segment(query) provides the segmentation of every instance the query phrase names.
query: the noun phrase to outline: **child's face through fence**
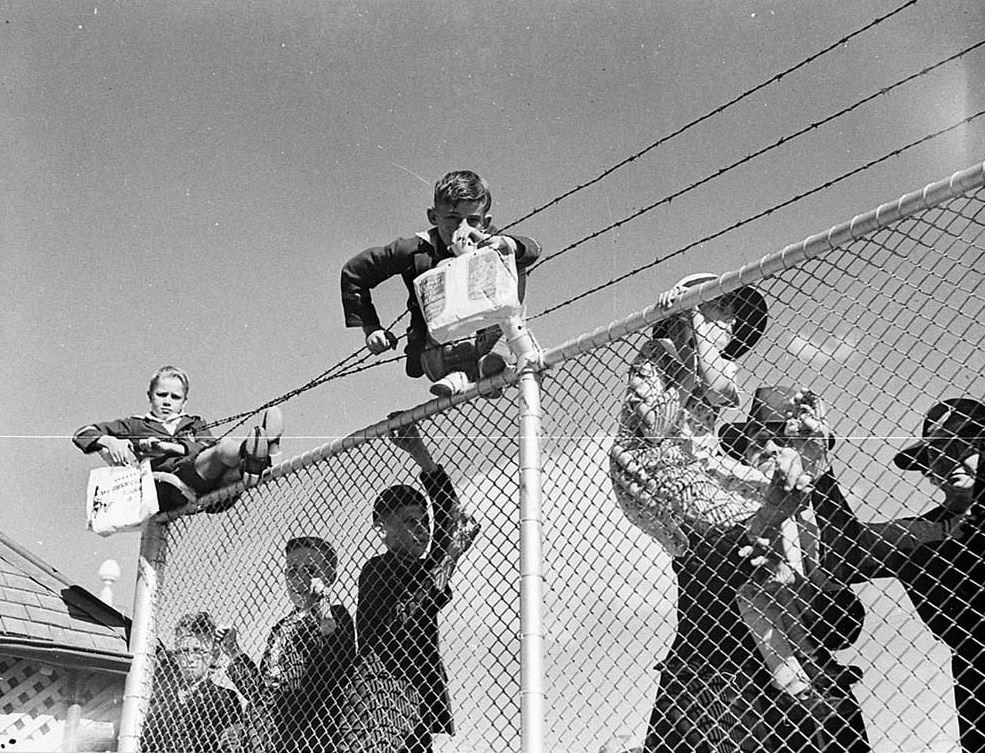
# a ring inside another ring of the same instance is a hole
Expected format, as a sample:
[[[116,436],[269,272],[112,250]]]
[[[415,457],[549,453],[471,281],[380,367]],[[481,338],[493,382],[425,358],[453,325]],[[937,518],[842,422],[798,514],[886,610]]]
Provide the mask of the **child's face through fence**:
[[[384,534],[384,543],[389,551],[401,557],[417,559],[426,552],[430,541],[429,518],[428,512],[422,505],[412,504],[402,506],[391,512],[378,522]]]
[[[182,410],[186,400],[185,389],[180,379],[174,376],[166,376],[158,379],[149,392],[150,411],[155,417],[165,419],[173,415],[179,414]]]
[[[287,590],[292,603],[298,609],[310,609],[321,595],[319,588],[315,587],[319,580],[324,589],[332,586],[335,580],[335,571],[323,552],[311,548],[300,547],[291,550],[286,556],[285,569],[285,578]]]
[[[428,219],[437,229],[439,237],[445,245],[451,245],[455,231],[464,223],[473,228],[484,230],[489,223],[491,218],[487,213],[484,201],[460,201],[454,204],[440,203],[428,210]]]
[[[206,676],[216,656],[215,644],[213,640],[204,638],[192,633],[181,633],[176,636],[176,646],[175,651],[177,665],[184,680],[190,684],[197,682]]]

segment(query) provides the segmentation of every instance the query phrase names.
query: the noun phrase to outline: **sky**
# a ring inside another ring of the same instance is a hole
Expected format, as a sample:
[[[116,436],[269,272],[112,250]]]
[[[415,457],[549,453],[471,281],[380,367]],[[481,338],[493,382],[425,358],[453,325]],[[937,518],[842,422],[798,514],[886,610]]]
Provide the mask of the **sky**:
[[[246,411],[304,384],[362,346],[361,333],[344,328],[338,289],[339,267],[355,252],[425,229],[433,182],[449,169],[474,168],[493,185],[494,219],[501,225],[520,217],[903,3],[899,2],[666,0],[502,2],[248,2],[227,0],[98,2],[7,1],[0,9],[0,279],[3,283],[0,376],[0,530],[84,586],[98,592],[97,568],[106,557],[119,560],[118,604],[129,612],[138,535],[99,538],[84,530],[84,486],[91,463],[68,440],[78,426],[145,410],[148,377],[163,363],[179,364],[192,376],[188,410],[213,419]],[[844,107],[985,38],[985,15],[978,0],[924,0],[517,227],[551,252],[564,247]],[[777,204],[985,108],[985,52],[977,50],[568,252],[532,278],[526,303],[533,314]],[[642,308],[694,267],[727,271],[982,160],[985,118],[981,118],[645,272],[535,321],[538,342],[550,346]],[[425,382],[408,382],[399,363],[314,388],[287,402],[285,452],[294,455],[428,399]],[[395,280],[376,295],[385,322],[401,313],[405,292]]]

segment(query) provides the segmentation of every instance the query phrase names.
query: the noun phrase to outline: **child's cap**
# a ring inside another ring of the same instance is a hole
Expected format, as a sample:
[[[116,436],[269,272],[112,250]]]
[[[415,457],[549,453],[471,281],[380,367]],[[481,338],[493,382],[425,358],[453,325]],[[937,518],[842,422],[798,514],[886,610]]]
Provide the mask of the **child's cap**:
[[[418,505],[427,508],[427,500],[424,495],[412,486],[400,484],[385,488],[377,497],[373,506],[373,523],[379,522],[400,508],[409,505]]]
[[[761,339],[768,321],[768,305],[762,294],[750,286],[744,286],[730,294],[732,298],[735,311],[735,319],[732,330],[732,337],[720,354],[725,358],[733,361],[745,354]],[[690,288],[699,286],[705,283],[718,281],[719,277],[715,274],[702,272],[689,275],[677,282],[673,289],[681,293]],[[664,320],[655,324],[651,336],[655,338],[668,336],[665,322],[670,320]]]

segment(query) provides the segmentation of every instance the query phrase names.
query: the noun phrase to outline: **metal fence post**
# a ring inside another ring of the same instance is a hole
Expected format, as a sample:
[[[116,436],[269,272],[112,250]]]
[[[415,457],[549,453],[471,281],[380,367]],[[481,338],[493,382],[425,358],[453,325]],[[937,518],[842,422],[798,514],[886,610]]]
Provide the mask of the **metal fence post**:
[[[145,526],[142,533],[134,600],[133,618],[130,639],[130,649],[133,659],[126,679],[122,704],[118,749],[119,753],[136,753],[139,749],[140,733],[149,702],[156,662],[155,644],[156,640],[156,613],[158,586],[164,569],[168,523],[160,523],[152,518]]]
[[[540,374],[538,370],[541,366],[540,352],[524,323],[514,320],[503,326],[510,348],[518,358],[520,401],[519,429],[520,513],[520,597],[521,653],[520,701],[521,711],[521,753],[541,753],[545,750],[546,706],[544,653],[543,596],[542,503],[541,497],[542,485]]]

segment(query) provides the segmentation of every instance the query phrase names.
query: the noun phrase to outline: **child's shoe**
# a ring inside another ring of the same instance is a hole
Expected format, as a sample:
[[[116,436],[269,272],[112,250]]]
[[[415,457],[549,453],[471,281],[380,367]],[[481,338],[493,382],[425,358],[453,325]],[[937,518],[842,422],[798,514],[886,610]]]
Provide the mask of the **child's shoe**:
[[[814,721],[817,725],[822,726],[829,719],[838,714],[838,706],[841,700],[837,695],[820,690],[815,685],[811,685],[795,695],[781,691],[777,696],[778,705],[790,712],[792,717],[808,718]]]
[[[244,487],[251,488],[258,484],[264,472],[269,465],[269,445],[265,430],[261,427],[254,427],[240,447],[240,470]]]
[[[490,352],[478,360],[478,368],[480,379],[496,376],[503,373],[507,368],[507,363],[503,356],[495,352]],[[503,396],[503,388],[498,388],[484,393],[483,396],[489,399],[497,399]]]
[[[495,352],[491,352],[479,358],[478,366],[480,378],[484,378],[494,376],[503,373],[507,367],[507,363],[505,359],[501,354]]]
[[[266,435],[268,447],[268,466],[275,466],[280,464],[283,459],[283,455],[280,449],[280,440],[283,433],[283,416],[281,410],[275,406],[265,409],[261,423],[261,427]]]
[[[443,378],[433,383],[430,388],[431,394],[437,397],[448,397],[465,392],[473,384],[464,372],[458,371],[450,373]]]

